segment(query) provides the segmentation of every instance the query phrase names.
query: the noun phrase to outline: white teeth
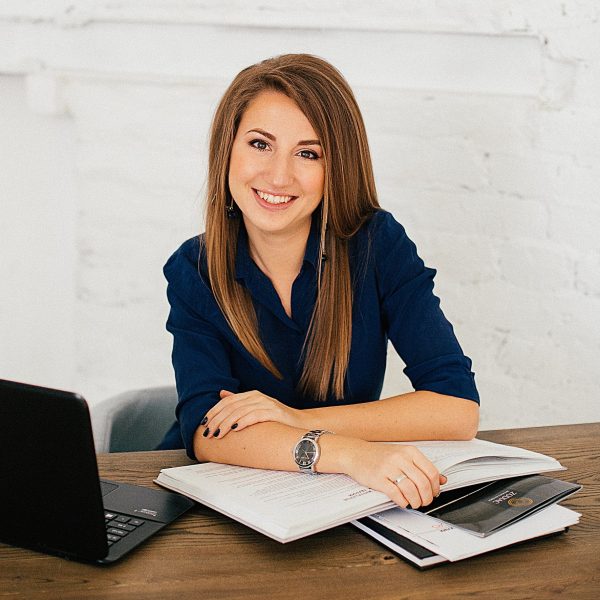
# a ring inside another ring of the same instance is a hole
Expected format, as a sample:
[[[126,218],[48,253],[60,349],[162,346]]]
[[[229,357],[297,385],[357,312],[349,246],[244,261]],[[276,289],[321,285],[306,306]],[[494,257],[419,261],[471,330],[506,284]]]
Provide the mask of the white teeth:
[[[276,204],[287,203],[294,197],[290,196],[276,196],[262,192],[263,191],[256,190],[258,196],[262,199],[271,204]]]

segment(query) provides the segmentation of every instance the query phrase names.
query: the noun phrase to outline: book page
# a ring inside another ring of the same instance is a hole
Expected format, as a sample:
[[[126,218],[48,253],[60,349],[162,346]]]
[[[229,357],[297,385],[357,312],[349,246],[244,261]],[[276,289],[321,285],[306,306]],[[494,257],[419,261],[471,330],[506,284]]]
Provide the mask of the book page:
[[[440,472],[447,476],[448,482],[440,487],[442,491],[454,489],[462,486],[520,475],[525,475],[565,469],[558,461],[551,457],[521,448],[499,444],[477,439],[466,441],[418,441],[409,443],[417,448],[434,463]]]
[[[287,541],[391,507],[394,505],[386,495],[358,484],[348,476],[339,474],[309,474],[248,468],[214,463],[205,463],[163,470],[156,481],[168,488],[183,493],[280,541]]]
[[[293,510],[317,499],[326,503],[332,498],[339,502],[348,503],[356,502],[358,497],[379,493],[359,485],[350,477],[340,474],[320,474],[316,475],[301,473],[255,469],[213,463],[202,465],[202,486],[226,486],[232,495],[239,491],[241,499],[266,506],[275,505],[278,511],[286,511]],[[194,480],[200,473],[200,469],[192,470]]]
[[[508,459],[521,458],[559,464],[554,459],[545,455],[516,447],[498,444],[482,440],[475,439],[466,441],[419,441],[409,443],[415,446],[443,471],[450,467],[469,460],[483,458],[496,460],[490,462],[502,462],[502,458]]]

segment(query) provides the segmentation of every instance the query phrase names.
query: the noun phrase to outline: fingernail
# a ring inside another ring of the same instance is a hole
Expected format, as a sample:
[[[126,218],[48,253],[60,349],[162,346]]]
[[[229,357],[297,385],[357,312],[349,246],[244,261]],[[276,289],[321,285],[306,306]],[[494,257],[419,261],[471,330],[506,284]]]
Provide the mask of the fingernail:
[[[232,430],[236,429],[238,427],[238,423],[234,423],[231,427]]]
[[[210,431],[208,428],[206,428],[203,433],[203,437],[207,437],[209,435]]]
[[[201,422],[200,425],[202,426],[206,425],[207,421],[208,423],[208,418],[206,415]]]
[[[220,428],[217,428],[214,433],[214,437],[218,437],[220,433]]]

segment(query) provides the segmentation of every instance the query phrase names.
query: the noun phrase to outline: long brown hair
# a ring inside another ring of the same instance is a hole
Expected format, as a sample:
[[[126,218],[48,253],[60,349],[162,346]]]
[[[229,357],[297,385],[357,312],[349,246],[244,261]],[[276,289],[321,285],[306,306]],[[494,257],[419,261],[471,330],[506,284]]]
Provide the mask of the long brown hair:
[[[266,351],[259,334],[256,315],[249,292],[235,280],[235,260],[240,219],[227,219],[225,207],[233,203],[228,186],[228,173],[231,150],[241,118],[248,104],[261,92],[271,90],[281,92],[296,102],[319,137],[324,156],[325,178],[321,214],[321,257],[326,255],[326,261],[318,265],[318,294],[304,346],[304,366],[299,385],[303,393],[315,399],[325,400],[329,393],[342,400],[352,338],[352,286],[348,255],[347,242],[378,207],[370,155],[364,123],[353,93],[341,73],[325,60],[306,54],[287,54],[265,60],[240,71],[223,96],[213,118],[209,151],[205,245],[207,255],[209,279],[215,297],[228,323],[245,348],[274,375],[281,378],[278,368]]]

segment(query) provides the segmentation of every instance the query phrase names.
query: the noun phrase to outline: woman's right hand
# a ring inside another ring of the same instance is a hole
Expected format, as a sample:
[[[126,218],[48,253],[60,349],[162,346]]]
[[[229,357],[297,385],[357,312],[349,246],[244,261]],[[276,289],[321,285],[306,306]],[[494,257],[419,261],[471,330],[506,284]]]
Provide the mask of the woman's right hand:
[[[440,473],[432,462],[414,446],[399,444],[386,444],[354,440],[357,444],[352,444],[344,458],[344,472],[360,484],[384,493],[400,507],[418,508],[430,504],[440,491],[440,485],[447,481],[446,477]]]

